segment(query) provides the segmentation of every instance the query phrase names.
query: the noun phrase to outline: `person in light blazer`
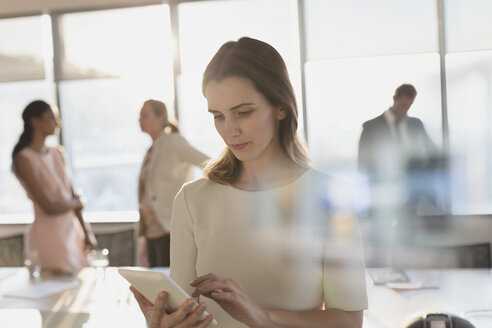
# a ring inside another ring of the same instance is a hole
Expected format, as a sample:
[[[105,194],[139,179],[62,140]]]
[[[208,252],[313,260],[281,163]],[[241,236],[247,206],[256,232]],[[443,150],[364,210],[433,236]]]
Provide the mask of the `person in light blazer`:
[[[141,261],[151,266],[170,266],[170,222],[173,202],[175,196],[183,184],[193,178],[193,166],[199,166],[209,159],[206,155],[192,147],[181,135],[177,126],[169,121],[166,107],[164,103],[157,100],[150,99],[145,101],[141,109],[139,122],[142,131],[148,134],[152,139],[153,143],[146,153],[139,176],[138,193],[140,217],[138,231],[138,237],[145,237],[145,243],[140,252]]]

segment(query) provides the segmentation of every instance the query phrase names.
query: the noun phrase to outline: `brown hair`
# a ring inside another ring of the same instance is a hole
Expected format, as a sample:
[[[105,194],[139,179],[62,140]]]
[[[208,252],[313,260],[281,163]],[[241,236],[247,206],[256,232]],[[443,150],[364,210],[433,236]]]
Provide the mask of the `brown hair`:
[[[166,129],[170,129],[170,132],[175,132],[179,133],[179,129],[177,125],[178,124],[171,123],[168,118],[168,114],[166,105],[162,102],[157,100],[151,99],[145,101],[144,104],[149,104],[153,112],[156,116],[159,116],[164,115],[165,119],[165,122],[163,128]]]
[[[403,95],[408,96],[408,97],[413,99],[416,97],[417,93],[417,92],[414,86],[410,84],[403,84],[399,86],[395,91],[394,97],[397,98],[398,98]]]
[[[285,153],[296,164],[307,167],[310,159],[307,149],[296,134],[298,126],[298,113],[296,100],[293,88],[290,81],[286,65],[279,53],[269,44],[252,38],[244,37],[236,41],[230,41],[222,45],[208,65],[203,75],[202,86],[202,92],[205,96],[205,90],[208,82],[213,81],[219,82],[228,77],[241,77],[249,79],[258,91],[263,94],[272,106],[280,108],[286,112],[286,117],[279,122],[279,134],[280,142]],[[230,184],[236,181],[240,173],[241,163],[227,147],[218,159],[209,161],[204,170],[205,177],[221,184]]]

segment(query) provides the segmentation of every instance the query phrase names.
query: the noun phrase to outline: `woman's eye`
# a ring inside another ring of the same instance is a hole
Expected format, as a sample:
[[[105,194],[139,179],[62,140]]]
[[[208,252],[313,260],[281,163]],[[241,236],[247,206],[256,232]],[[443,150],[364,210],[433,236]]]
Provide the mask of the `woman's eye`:
[[[221,115],[214,115],[214,119],[216,120],[221,119],[224,117]]]
[[[238,112],[238,115],[241,116],[249,116],[247,115],[251,114],[252,111],[241,111],[243,112]]]

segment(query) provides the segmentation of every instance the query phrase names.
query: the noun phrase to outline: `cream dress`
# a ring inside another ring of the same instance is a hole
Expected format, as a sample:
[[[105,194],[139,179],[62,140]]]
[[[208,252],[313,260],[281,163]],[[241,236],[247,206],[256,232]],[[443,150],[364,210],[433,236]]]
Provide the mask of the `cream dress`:
[[[320,309],[323,305],[328,309],[351,311],[367,309],[367,300],[360,233],[357,218],[351,213],[350,194],[346,184],[314,170],[310,169],[294,182],[275,189],[253,192],[241,190],[228,185],[223,185],[204,179],[185,184],[176,197],[171,220],[171,277],[189,293],[194,292],[189,282],[204,274],[213,273],[226,278],[231,278],[239,284],[250,298],[262,307],[291,311],[307,311]],[[211,299],[199,297],[208,304],[208,312],[214,314],[221,328],[242,328],[246,326],[233,318]]]

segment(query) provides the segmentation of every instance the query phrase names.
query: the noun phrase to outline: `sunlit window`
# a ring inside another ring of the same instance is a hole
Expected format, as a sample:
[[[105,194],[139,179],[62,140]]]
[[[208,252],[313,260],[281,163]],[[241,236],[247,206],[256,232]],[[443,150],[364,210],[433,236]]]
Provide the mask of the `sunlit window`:
[[[418,94],[409,112],[410,116],[419,117],[424,123],[426,129],[436,145],[441,145],[441,113],[439,59],[438,54],[428,54],[424,55],[412,55],[343,59],[312,62],[308,63],[306,69],[307,108],[310,146],[316,165],[321,167],[338,166],[356,167],[358,144],[363,122],[380,115],[392,105],[394,89],[403,83],[411,83],[416,87]]]
[[[492,34],[492,21],[490,18],[492,11],[492,2],[488,0],[471,0],[467,1],[457,0],[444,0],[446,29],[445,33],[446,39],[446,51],[452,52],[461,51],[471,51],[492,49],[492,38],[488,37]]]
[[[492,141],[491,127],[492,99],[492,40],[488,37],[492,32],[492,24],[490,18],[492,3],[486,0],[461,1],[453,0],[445,1],[446,37],[446,69],[450,141],[452,196],[452,211],[461,214],[490,214],[492,210],[492,150],[490,146]]]
[[[43,22],[42,16],[35,16],[31,17],[17,18],[0,20],[0,82],[30,80],[37,80],[45,78],[45,50],[51,48],[50,39],[51,39],[49,22]]]
[[[62,76],[63,80],[60,84],[60,96],[63,113],[63,139],[72,163],[76,185],[83,190],[88,201],[86,211],[125,211],[137,209],[137,178],[142,158],[151,141],[139,128],[138,119],[140,108],[145,100],[152,98],[164,101],[173,116],[173,81],[172,64],[173,44],[170,34],[169,9],[168,5],[68,14],[61,16],[64,52]]]
[[[50,69],[52,57],[51,33],[49,16],[35,16],[30,17],[0,20],[0,159],[0,218],[4,218],[8,214],[9,218],[23,217],[32,211],[32,206],[21,186],[11,171],[11,153],[23,129],[22,112],[25,106],[30,102],[36,99],[42,99],[55,104],[55,84],[48,78],[52,76]],[[57,138],[51,138],[47,141],[52,144],[57,144]]]
[[[225,146],[216,131],[201,89],[202,75],[208,62],[223,43],[247,36],[271,43],[285,59],[298,101],[300,133],[306,130],[315,168],[355,172],[358,142],[362,123],[383,113],[391,105],[394,88],[403,83],[412,83],[419,93],[408,115],[420,118],[437,149],[443,149],[442,86],[447,87],[447,107],[449,126],[451,211],[458,214],[490,213],[492,209],[492,136],[491,132],[492,48],[492,24],[488,14],[492,9],[490,0],[442,0],[444,25],[439,25],[438,0],[377,0],[366,2],[355,0],[246,0],[224,1],[210,0],[174,2],[178,34],[171,36],[169,4],[158,5],[0,19],[0,192],[0,218],[30,217],[31,203],[10,169],[10,154],[22,129],[21,111],[31,101],[40,98],[52,103],[59,102],[62,120],[62,142],[67,151],[72,168],[76,188],[83,190],[88,201],[86,209],[89,218],[111,217],[117,219],[123,216],[136,218],[137,200],[137,177],[143,156],[152,140],[139,129],[138,116],[142,103],[149,98],[165,101],[172,119],[177,106],[181,131],[191,144],[211,156],[217,156]],[[180,46],[179,71],[173,72],[174,44]],[[439,49],[439,26],[444,26],[444,49]],[[299,30],[299,3],[304,10],[303,25]],[[306,63],[301,63],[301,43],[306,45]],[[51,18],[55,20],[59,34],[51,32]],[[441,63],[446,67],[446,81],[441,81]],[[302,82],[305,90],[306,108],[302,104]],[[51,136],[49,142],[56,145],[60,139]],[[445,62],[440,61],[439,51],[445,52]],[[306,74],[301,82],[301,64]],[[53,63],[54,45],[58,51]],[[302,125],[305,112],[307,127]]]
[[[182,73],[178,90],[179,96],[180,122],[185,136],[195,145],[212,155],[217,156],[224,147],[222,141],[216,132],[204,98],[201,92],[201,78],[206,66],[220,46],[225,42],[247,36],[267,42],[277,49],[286,62],[298,101],[299,111],[302,112],[301,99],[301,91],[297,10],[296,1],[288,0],[244,0],[240,1],[203,1],[180,4],[178,8],[181,52]],[[302,125],[302,113],[299,121]]]
[[[492,209],[492,150],[491,146],[492,138],[492,120],[490,119],[492,111],[492,51],[484,52],[453,54],[447,55],[446,59],[447,65],[448,100],[450,131],[452,187],[453,211],[457,213],[473,213],[480,214],[489,213]]]
[[[341,1],[335,0],[309,0],[304,2],[305,6],[306,35],[308,60],[316,60],[334,58],[355,57],[430,52],[435,52],[438,48],[437,1],[419,0],[410,1],[402,0],[374,0],[370,1],[348,0]]]
[[[306,89],[309,141],[315,164],[320,167],[346,166],[355,167],[357,159],[357,149],[362,123],[381,114],[392,105],[394,89],[404,83],[411,83],[417,88],[418,95],[408,115],[421,118],[436,145],[442,145],[441,128],[440,73],[437,38],[438,34],[437,13],[436,4],[431,1],[379,0],[366,3],[354,0],[340,2],[332,0],[313,0],[306,2],[305,16],[307,35],[308,62],[306,66]]]

